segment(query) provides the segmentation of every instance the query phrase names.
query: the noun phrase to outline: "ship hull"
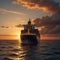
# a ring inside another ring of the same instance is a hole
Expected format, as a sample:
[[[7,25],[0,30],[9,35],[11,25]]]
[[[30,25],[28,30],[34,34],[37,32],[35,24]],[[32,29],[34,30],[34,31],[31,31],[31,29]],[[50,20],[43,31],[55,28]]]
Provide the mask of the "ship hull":
[[[38,41],[36,35],[21,35],[21,41],[23,45],[28,45],[26,44],[30,45],[34,45],[38,44]]]

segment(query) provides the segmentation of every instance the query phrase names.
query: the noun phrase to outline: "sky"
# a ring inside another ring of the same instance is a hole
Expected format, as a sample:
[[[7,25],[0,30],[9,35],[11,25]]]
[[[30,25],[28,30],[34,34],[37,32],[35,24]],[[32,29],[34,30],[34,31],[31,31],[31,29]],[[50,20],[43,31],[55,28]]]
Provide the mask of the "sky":
[[[0,0],[0,36],[3,35],[3,36],[8,35],[19,35],[20,34],[20,30],[23,29],[21,25],[26,24],[29,19],[30,18],[37,26],[37,27],[41,28],[41,33],[44,34],[52,34],[52,30],[53,30],[54,34],[53,32],[53,35],[58,34],[59,36],[60,32],[59,29],[60,31],[60,29],[57,28],[60,28],[60,24],[59,26],[58,24],[59,21],[60,23],[60,17],[59,19],[60,13],[59,9],[60,11],[60,0]],[[50,30],[50,28],[54,28],[55,29]],[[57,21],[57,17],[58,19],[59,17],[58,22]],[[53,21],[53,24],[52,22],[50,21]],[[38,21],[39,24],[37,24]],[[58,23],[54,23],[55,22],[57,22]],[[50,22],[52,23],[49,23]]]

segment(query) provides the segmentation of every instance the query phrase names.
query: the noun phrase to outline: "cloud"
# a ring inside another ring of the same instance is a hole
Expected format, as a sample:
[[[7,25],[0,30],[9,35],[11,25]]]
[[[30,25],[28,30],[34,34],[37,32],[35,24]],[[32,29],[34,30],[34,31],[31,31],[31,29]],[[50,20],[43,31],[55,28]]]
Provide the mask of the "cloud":
[[[18,4],[18,2],[16,1],[12,1],[12,4]]]
[[[34,8],[43,9],[45,11],[54,12],[54,13],[58,11],[59,13],[60,11],[60,7],[58,3],[57,3],[53,0],[14,0],[13,3],[14,4],[23,4],[23,6],[24,6],[31,9],[36,9]]]
[[[50,18],[50,16],[46,16],[41,18],[37,18],[32,22],[36,23],[37,26],[49,26],[54,25],[52,26],[60,25],[60,14],[56,14],[52,15]]]
[[[22,27],[24,26],[20,24],[14,26],[18,28]]]
[[[44,26],[44,28],[42,28],[41,33],[44,34],[60,34],[60,13],[57,13],[51,16],[48,16],[40,18],[36,18],[33,22],[35,23],[37,27],[41,27]]]
[[[60,34],[60,25],[57,25],[57,26],[49,32],[52,34]]]
[[[20,24],[16,24],[18,25],[10,26],[0,26],[0,28],[17,28],[15,27],[19,28],[22,28],[24,26]]]
[[[18,15],[25,15],[25,14],[21,12],[13,11],[6,9],[0,8],[0,12],[5,12]]]
[[[52,16],[47,16],[40,18],[38,18],[34,19],[34,24],[35,22],[36,26],[40,27],[44,26],[44,28],[42,28],[41,33],[44,34],[60,34],[60,7],[59,3],[55,2],[57,1],[51,0],[13,0],[13,4],[21,4],[25,7],[27,7],[29,9],[42,9],[44,11],[52,13]]]
[[[8,26],[0,26],[0,28],[11,28]]]

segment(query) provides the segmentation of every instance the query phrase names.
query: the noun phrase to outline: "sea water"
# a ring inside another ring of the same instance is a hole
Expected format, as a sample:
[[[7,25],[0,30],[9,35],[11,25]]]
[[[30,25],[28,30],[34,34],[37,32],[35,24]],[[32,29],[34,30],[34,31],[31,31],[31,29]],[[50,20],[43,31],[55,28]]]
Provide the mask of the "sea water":
[[[44,40],[40,41],[41,42],[37,45],[33,45],[35,46],[30,45],[26,45],[22,46],[18,40],[0,40],[0,60],[60,60],[60,41],[58,40],[53,41],[55,40],[45,40],[43,41]]]

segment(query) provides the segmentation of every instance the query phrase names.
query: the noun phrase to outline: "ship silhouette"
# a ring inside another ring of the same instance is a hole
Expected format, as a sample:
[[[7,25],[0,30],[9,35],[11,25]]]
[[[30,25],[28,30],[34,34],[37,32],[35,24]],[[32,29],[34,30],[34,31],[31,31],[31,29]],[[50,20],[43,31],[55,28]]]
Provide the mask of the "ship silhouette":
[[[20,43],[24,45],[27,44],[34,45],[38,44],[38,40],[40,39],[40,34],[38,30],[39,29],[36,29],[34,24],[31,24],[31,20],[29,18],[28,24],[24,25],[24,30],[21,30],[21,36],[20,34],[21,40],[22,43]]]

